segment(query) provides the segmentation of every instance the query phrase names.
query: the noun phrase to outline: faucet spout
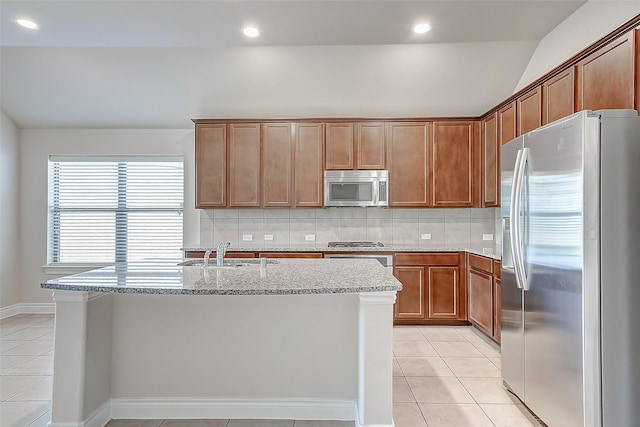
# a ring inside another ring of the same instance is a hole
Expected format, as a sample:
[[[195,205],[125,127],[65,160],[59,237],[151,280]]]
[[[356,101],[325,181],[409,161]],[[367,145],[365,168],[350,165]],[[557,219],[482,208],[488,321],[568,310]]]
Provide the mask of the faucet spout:
[[[223,266],[225,254],[227,250],[227,249],[230,245],[230,242],[226,242],[222,241],[218,244],[216,251],[216,263],[218,267]]]
[[[213,250],[209,249],[205,251],[203,262],[203,266],[208,266],[210,256]]]

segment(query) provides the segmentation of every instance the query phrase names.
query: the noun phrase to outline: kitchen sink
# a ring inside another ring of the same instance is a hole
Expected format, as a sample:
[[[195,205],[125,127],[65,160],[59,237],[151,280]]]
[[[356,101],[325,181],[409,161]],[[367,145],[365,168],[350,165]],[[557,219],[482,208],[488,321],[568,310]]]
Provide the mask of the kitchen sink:
[[[215,258],[210,260],[206,268],[210,268],[214,269],[218,268],[229,269],[243,267],[248,267],[254,265],[260,265],[261,260],[257,258],[225,260],[222,266],[217,266]],[[181,266],[204,266],[204,259],[190,259],[182,262],[177,265]],[[266,263],[270,265],[275,265],[280,263],[280,261],[275,259],[267,259]]]

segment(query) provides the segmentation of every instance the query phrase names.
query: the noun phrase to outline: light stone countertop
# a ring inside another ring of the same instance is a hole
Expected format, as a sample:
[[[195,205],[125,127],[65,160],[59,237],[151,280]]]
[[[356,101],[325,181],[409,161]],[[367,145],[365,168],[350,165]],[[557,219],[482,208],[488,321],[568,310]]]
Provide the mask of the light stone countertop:
[[[180,260],[150,260],[143,262],[125,263],[51,280],[41,284],[41,288],[57,290],[146,294],[205,295],[275,295],[324,294],[397,291],[402,290],[402,284],[394,277],[377,260],[365,259],[283,259],[277,264],[269,264],[265,269],[256,264],[229,269],[204,268],[200,265],[190,266],[179,266]]]
[[[401,246],[353,247],[335,247],[304,245],[299,246],[279,247],[232,247],[228,248],[228,252],[327,252],[371,252],[380,253],[413,252],[467,252],[497,260],[501,260],[501,247],[492,245],[487,248],[493,253],[488,253],[481,247],[455,247],[421,246],[409,245]],[[215,258],[215,247],[185,247],[181,249],[186,252],[190,251],[199,252],[203,252],[207,250],[213,250],[212,257]]]

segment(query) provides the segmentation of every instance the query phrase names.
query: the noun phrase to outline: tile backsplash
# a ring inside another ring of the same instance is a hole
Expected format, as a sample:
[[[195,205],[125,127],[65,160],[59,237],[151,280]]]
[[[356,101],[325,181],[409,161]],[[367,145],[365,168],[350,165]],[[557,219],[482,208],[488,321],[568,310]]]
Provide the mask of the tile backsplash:
[[[388,246],[453,247],[492,247],[500,242],[500,208],[436,209],[328,208],[324,209],[217,209],[200,211],[200,245],[204,247],[213,246],[222,240],[231,242],[231,247],[279,247],[302,246],[318,247],[326,246],[329,241],[378,241]],[[494,236],[492,240],[483,240],[489,234]]]

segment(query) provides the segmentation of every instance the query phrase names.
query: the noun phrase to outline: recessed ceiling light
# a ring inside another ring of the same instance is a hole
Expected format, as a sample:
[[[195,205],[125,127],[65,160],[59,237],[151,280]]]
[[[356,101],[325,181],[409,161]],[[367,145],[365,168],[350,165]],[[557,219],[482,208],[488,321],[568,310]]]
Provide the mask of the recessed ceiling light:
[[[419,24],[414,26],[413,29],[414,32],[418,34],[422,34],[430,31],[431,30],[431,26],[429,24],[423,23],[424,24]]]
[[[260,34],[258,28],[254,27],[244,27],[242,31],[245,36],[253,38],[258,37]]]
[[[33,21],[27,19],[19,18],[20,19],[16,19],[16,23],[21,26],[25,28],[34,30],[39,28],[39,25]]]

